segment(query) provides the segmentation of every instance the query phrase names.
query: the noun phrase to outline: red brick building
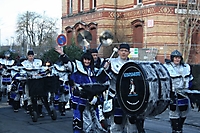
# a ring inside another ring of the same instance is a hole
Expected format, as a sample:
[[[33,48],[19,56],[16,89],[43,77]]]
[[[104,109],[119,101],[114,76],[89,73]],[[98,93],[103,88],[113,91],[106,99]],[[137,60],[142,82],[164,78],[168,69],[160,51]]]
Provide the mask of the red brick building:
[[[175,49],[179,49],[178,42],[183,43],[178,37],[178,33],[183,38],[181,31],[179,31],[178,24],[177,13],[178,15],[177,6],[177,0],[62,0],[62,27],[67,37],[67,44],[71,44],[74,39],[76,43],[76,38],[78,34],[81,30],[88,30],[92,34],[92,38],[91,47],[96,48],[99,43],[99,34],[105,30],[109,30],[113,33],[114,39],[113,44],[118,44],[122,42],[127,42],[132,45],[130,46],[135,48],[150,49],[152,48],[157,49],[157,54],[156,59],[162,62],[164,61],[164,58],[169,57],[169,54]],[[192,38],[192,42],[196,46],[192,46],[190,60],[188,60],[192,63],[200,63],[199,52],[198,52],[200,41],[199,37],[200,35],[197,30]],[[187,3],[187,0],[181,0],[182,4]],[[104,46],[101,51],[102,53],[106,50]],[[196,2],[196,0],[192,1],[191,0],[188,2]]]

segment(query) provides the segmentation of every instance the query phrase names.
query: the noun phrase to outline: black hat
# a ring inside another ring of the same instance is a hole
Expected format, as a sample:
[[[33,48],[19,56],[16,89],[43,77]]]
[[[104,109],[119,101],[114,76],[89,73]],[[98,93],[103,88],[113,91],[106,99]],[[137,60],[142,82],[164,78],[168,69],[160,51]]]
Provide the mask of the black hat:
[[[29,50],[27,54],[28,55],[34,55],[34,52],[31,50]]]
[[[130,47],[129,44],[125,43],[122,43],[121,45],[120,43],[119,50],[123,48],[124,48],[130,51]]]
[[[98,50],[96,49],[88,49],[87,52],[94,53],[98,53]]]

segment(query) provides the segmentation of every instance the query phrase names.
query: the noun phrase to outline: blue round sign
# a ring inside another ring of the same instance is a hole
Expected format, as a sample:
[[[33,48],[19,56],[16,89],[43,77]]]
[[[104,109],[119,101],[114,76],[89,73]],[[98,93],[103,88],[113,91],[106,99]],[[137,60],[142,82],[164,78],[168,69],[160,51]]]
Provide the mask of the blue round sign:
[[[64,34],[60,34],[59,36],[58,34],[57,40],[57,44],[61,46],[65,45],[67,40]]]

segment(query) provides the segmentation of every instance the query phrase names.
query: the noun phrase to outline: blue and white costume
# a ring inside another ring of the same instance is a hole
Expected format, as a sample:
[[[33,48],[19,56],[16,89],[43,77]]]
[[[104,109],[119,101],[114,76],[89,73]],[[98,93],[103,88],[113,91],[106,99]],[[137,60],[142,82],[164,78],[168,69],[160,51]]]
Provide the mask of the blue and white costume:
[[[97,117],[96,112],[93,107],[96,103],[98,98],[96,96],[92,97],[90,95],[84,88],[85,85],[89,85],[98,84],[95,73],[95,70],[92,69],[91,66],[84,67],[82,62],[77,60],[75,62],[71,63],[68,62],[71,62],[65,59],[69,58],[65,55],[61,55],[61,60],[65,60],[65,67],[66,65],[70,71],[71,69],[72,75],[71,73],[70,80],[71,80],[75,83],[74,84],[72,88],[73,89],[72,98],[73,118],[73,127],[74,133],[82,133],[82,131],[87,132],[102,133],[106,132],[101,126]],[[90,54],[91,58],[89,59],[92,59],[92,57]]]
[[[39,75],[41,72],[42,61],[39,59],[33,59],[33,61],[25,60],[21,63],[23,67],[23,69],[21,69],[20,73],[22,74],[26,74],[27,76],[27,77],[35,79],[40,78],[42,78]],[[29,89],[27,83],[25,86],[25,95],[24,100],[25,104],[27,101],[28,110],[27,110],[28,112],[32,110],[32,101],[29,93]],[[42,109],[42,104],[41,100],[38,100],[38,106],[39,104],[38,108],[40,108],[39,110],[43,110]],[[41,111],[40,112],[41,115]]]
[[[70,71],[63,65],[54,64],[54,69],[52,70],[52,74],[57,76],[59,77],[60,85],[60,86],[57,93],[54,95],[58,95],[58,102],[59,110],[62,116],[66,115],[65,114],[65,107],[68,102],[70,102],[69,99],[70,101],[71,91],[71,86],[69,84],[69,77]]]
[[[0,64],[4,66],[1,70],[0,83],[0,102],[1,100],[3,92],[5,94],[10,92],[11,88],[11,84],[12,80],[10,67],[14,65],[15,61],[13,60],[11,60],[7,58],[4,58],[0,59]],[[9,101],[9,98],[8,99]]]
[[[189,83],[192,81],[193,77],[191,74],[191,70],[189,65],[184,63],[182,63],[182,56],[180,52],[176,50],[172,52],[171,57],[171,61],[167,61],[164,65],[168,71],[170,75],[172,82],[172,86],[171,99],[170,108],[169,117],[171,121],[172,131],[174,133],[182,133],[182,128],[185,120],[190,109],[190,102],[188,97],[185,93],[184,90],[188,90],[189,88]],[[173,58],[175,57],[179,57],[181,58],[181,62],[178,65],[173,63]]]

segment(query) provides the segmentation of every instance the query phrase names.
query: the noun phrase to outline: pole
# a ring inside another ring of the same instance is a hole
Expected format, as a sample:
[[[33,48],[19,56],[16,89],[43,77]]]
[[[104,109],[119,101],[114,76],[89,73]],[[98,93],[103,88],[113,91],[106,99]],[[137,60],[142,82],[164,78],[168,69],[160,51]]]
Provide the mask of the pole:
[[[0,53],[1,51],[1,45],[2,47],[1,42],[1,28],[0,31]]]
[[[10,48],[11,52],[12,51],[12,47],[14,42],[14,37],[11,37],[12,41],[11,39]]]

